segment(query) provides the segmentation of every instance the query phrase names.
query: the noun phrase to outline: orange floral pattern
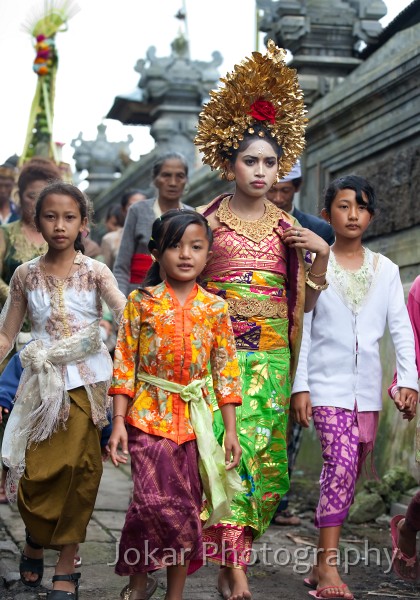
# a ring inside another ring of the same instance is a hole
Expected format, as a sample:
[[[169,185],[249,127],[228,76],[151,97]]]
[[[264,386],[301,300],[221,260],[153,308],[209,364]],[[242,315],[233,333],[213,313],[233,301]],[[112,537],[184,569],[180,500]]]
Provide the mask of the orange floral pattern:
[[[141,381],[141,371],[184,385],[206,376],[210,365],[215,394],[219,407],[229,403],[241,404],[241,383],[235,343],[227,303],[196,285],[182,307],[178,301],[170,285],[164,282],[157,286],[148,288],[150,295],[138,289],[129,295],[119,331],[114,357],[114,374],[109,395],[124,394],[131,398],[126,422],[150,434],[166,437],[179,444],[196,438],[189,417],[188,405],[177,394],[168,392]]]

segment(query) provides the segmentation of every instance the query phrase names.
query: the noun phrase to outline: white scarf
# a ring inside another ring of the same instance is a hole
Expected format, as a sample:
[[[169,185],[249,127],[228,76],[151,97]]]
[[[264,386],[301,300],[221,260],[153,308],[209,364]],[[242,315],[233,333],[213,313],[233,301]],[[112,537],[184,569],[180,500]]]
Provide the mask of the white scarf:
[[[50,437],[60,426],[64,426],[69,414],[70,399],[65,386],[65,368],[67,364],[80,361],[88,356],[99,352],[102,346],[98,321],[94,321],[91,325],[67,338],[60,340],[51,347],[46,347],[41,339],[31,342],[21,351],[20,359],[24,369],[16,396],[13,409],[10,414],[4,434],[2,449],[2,460],[10,470],[8,476],[8,499],[13,502],[16,498],[18,481],[25,469],[25,451],[31,444],[40,442]]]

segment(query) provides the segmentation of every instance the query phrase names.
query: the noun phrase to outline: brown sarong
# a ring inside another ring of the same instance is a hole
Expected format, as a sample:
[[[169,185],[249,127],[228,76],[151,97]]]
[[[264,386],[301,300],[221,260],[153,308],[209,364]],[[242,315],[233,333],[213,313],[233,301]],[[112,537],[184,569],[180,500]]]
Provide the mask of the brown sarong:
[[[93,512],[103,468],[100,443],[100,433],[92,421],[90,404],[85,388],[79,387],[68,392],[71,400],[69,417],[66,422],[66,429],[60,429],[48,439],[29,447],[26,452],[26,469],[19,483],[18,496],[18,508],[27,529],[34,540],[45,547],[51,547],[84,542],[86,535],[86,529]]]
[[[198,453],[196,441],[192,440],[179,445],[168,439],[148,434],[133,426],[127,425],[129,447],[134,488],[133,499],[128,509],[119,547],[119,556],[115,571],[118,575],[127,576],[147,572],[178,564],[185,564],[189,559],[202,559],[202,527],[200,516],[202,501],[202,488],[198,470]]]

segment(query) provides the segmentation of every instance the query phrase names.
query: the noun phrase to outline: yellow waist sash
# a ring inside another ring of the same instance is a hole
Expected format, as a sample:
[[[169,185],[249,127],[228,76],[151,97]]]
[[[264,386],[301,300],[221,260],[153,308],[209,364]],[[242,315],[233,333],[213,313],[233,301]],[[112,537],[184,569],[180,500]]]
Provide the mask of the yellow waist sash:
[[[195,380],[185,386],[142,372],[139,375],[139,379],[166,391],[179,394],[182,400],[190,403],[190,418],[192,427],[195,433],[199,456],[198,466],[204,492],[207,502],[207,508],[210,515],[203,528],[207,528],[232,515],[230,508],[233,496],[237,493],[242,491],[242,485],[241,480],[236,470],[226,471],[225,454],[222,448],[217,442],[213,430],[211,413],[203,396],[202,389],[205,384],[205,379]]]

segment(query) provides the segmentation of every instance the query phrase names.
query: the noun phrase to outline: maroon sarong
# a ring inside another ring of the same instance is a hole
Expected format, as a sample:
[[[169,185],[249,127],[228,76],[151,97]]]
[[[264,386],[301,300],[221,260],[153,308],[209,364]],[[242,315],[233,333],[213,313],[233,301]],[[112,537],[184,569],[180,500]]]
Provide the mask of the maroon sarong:
[[[127,426],[132,475],[134,486],[133,499],[128,509],[119,547],[119,556],[115,571],[118,575],[127,576],[152,571],[177,564],[182,564],[191,559],[198,560],[202,558],[202,525],[200,519],[200,513],[202,502],[202,488],[198,470],[198,453],[196,441],[189,441],[179,445],[168,439],[148,434],[128,424]]]

